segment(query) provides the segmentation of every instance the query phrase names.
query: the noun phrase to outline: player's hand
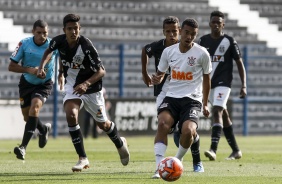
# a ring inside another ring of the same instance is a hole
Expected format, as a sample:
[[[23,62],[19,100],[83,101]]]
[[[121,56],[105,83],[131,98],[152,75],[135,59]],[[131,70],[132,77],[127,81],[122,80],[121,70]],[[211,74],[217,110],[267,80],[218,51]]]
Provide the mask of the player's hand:
[[[152,74],[152,82],[155,86],[156,85],[160,84],[164,76],[162,75],[158,75]]]
[[[74,88],[73,94],[79,95],[80,96],[85,93],[89,86],[90,86],[89,83],[83,82],[85,83],[82,83],[78,85]]]
[[[210,114],[208,106],[203,106],[203,115],[207,118],[208,118]]]
[[[64,84],[65,80],[63,74],[59,74],[58,77],[58,83],[60,87],[60,91],[63,91],[64,87]]]
[[[38,69],[37,72],[37,77],[43,79],[47,78],[46,77],[46,74],[44,70],[42,69]]]
[[[142,78],[144,82],[147,86],[148,87],[149,87],[153,86],[151,76],[147,74],[149,73],[143,74],[142,72]]]
[[[246,87],[242,87],[240,91],[240,95],[239,98],[244,99],[246,97],[247,93],[247,88]]]

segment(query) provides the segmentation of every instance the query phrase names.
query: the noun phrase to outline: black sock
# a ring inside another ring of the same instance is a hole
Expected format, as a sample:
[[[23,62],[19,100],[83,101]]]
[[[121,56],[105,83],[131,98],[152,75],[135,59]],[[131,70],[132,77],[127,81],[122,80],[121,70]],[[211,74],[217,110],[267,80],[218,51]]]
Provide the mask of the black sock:
[[[191,146],[191,152],[193,160],[193,164],[197,164],[197,163],[201,162],[200,155],[200,148],[199,150],[200,146],[200,140],[199,135],[197,135],[192,145]]]
[[[38,120],[37,127],[36,127],[41,135],[42,134],[45,132],[45,127],[42,123],[38,117]]]
[[[213,126],[212,128],[211,141],[211,145],[210,149],[214,151],[216,153],[218,146],[219,141],[221,136],[222,127],[220,126]]]
[[[121,148],[123,146],[123,142],[120,138],[118,134],[117,129],[114,123],[112,121],[111,124],[110,130],[109,130],[106,132],[109,137],[115,145],[117,149],[118,148]]]
[[[233,128],[232,125],[228,127],[224,127],[223,130],[224,133],[227,141],[230,146],[231,147],[233,151],[239,151],[239,149],[236,141],[235,136],[233,132]]]
[[[77,153],[79,156],[80,157],[87,157],[85,151],[84,147],[83,138],[80,127],[81,126],[77,125],[73,127],[69,127],[69,132],[71,136],[73,144]]]
[[[22,147],[26,148],[29,142],[32,137],[37,126],[38,121],[38,117],[33,117],[29,116],[28,121],[26,123],[23,137],[22,142],[20,146],[24,146]]]

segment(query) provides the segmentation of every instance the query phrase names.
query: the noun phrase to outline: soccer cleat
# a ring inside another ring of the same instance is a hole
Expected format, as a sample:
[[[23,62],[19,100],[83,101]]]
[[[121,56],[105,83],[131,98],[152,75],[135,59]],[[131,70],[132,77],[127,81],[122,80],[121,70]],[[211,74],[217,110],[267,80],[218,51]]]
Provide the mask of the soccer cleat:
[[[198,163],[193,165],[193,168],[194,172],[204,172],[204,168],[202,162],[200,162]]]
[[[120,156],[121,163],[125,166],[128,165],[130,158],[130,154],[128,148],[126,139],[123,137],[121,137],[121,139],[123,142],[123,146],[120,148],[118,148],[118,152]]]
[[[45,132],[43,134],[39,134],[39,146],[40,148],[44,148],[47,143],[48,139],[48,136],[51,129],[51,124],[49,123],[47,123],[43,126],[47,127],[45,128]]]
[[[87,158],[82,158],[83,157],[79,158],[79,159],[76,165],[72,167],[72,171],[75,172],[80,172],[84,169],[90,168],[89,167],[89,162]]]
[[[242,152],[240,151],[233,151],[228,158],[225,159],[227,160],[231,160],[240,159],[242,156]]]
[[[156,170],[154,174],[153,174],[151,178],[154,179],[159,179],[160,177],[158,170]]]
[[[25,153],[26,155],[25,148],[21,146],[19,147],[15,147],[14,149],[14,153],[15,153],[17,158],[23,160],[25,159]]]
[[[212,161],[216,160],[216,154],[213,150],[209,150],[204,152],[205,156],[209,158],[210,161]]]

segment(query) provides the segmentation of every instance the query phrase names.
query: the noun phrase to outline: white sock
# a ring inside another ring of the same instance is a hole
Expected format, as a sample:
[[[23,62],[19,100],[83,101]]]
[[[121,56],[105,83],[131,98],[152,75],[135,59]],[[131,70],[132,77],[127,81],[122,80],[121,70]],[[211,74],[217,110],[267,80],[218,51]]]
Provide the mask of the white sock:
[[[160,162],[164,157],[167,147],[168,146],[160,142],[156,142],[158,143],[155,143],[154,147],[155,155],[156,166],[156,170],[158,169],[158,165]]]
[[[186,149],[181,146],[181,144],[179,144],[179,146],[177,154],[176,153],[175,157],[178,158],[181,162],[184,156],[188,150],[189,148]]]

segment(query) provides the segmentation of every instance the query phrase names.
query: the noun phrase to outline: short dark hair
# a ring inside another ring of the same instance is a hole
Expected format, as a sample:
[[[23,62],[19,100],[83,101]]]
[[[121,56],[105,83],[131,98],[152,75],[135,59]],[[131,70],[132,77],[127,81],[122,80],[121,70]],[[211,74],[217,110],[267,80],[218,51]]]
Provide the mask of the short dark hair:
[[[198,22],[194,19],[192,18],[188,18],[184,20],[181,27],[181,28],[185,27],[183,26],[186,25],[190,26],[194,28],[199,28]]]
[[[33,26],[33,30],[37,29],[36,28],[36,27],[40,27],[43,28],[48,27],[48,26],[47,22],[46,22],[42,20],[38,20],[34,22]]]
[[[218,10],[214,11],[210,14],[210,20],[213,16],[222,17],[220,18],[224,19],[224,14],[220,11],[216,11]]]
[[[75,14],[69,14],[65,16],[63,20],[63,22],[64,28],[68,22],[79,22],[80,18],[80,16]]]
[[[163,30],[166,23],[167,24],[178,24],[179,27],[179,19],[177,17],[173,16],[169,16],[163,20]]]

